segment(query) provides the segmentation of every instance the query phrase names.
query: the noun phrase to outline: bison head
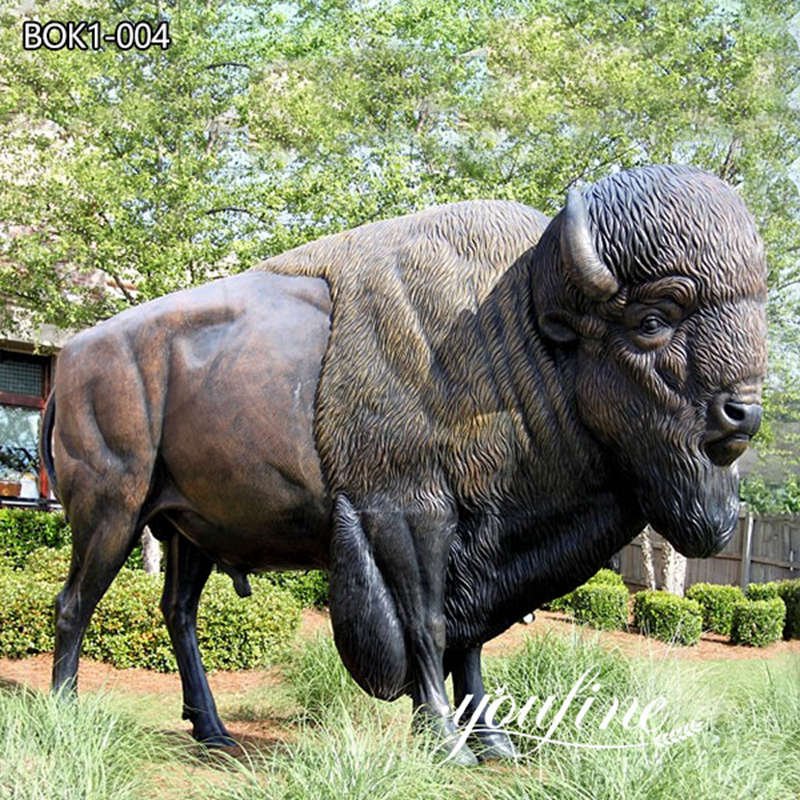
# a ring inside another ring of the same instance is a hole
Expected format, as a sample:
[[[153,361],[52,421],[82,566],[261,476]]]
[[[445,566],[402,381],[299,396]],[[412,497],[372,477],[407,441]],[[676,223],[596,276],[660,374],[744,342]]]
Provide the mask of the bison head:
[[[687,557],[709,556],[723,547],[734,530],[738,513],[738,473],[735,463],[759,427],[761,389],[766,367],[766,269],[763,247],[747,208],[730,187],[710,174],[684,167],[650,167],[615,174],[582,192],[570,190],[566,207],[552,222],[538,248],[544,262],[533,287],[540,328],[571,360],[576,406],[582,422],[608,455],[610,463],[645,518]]]

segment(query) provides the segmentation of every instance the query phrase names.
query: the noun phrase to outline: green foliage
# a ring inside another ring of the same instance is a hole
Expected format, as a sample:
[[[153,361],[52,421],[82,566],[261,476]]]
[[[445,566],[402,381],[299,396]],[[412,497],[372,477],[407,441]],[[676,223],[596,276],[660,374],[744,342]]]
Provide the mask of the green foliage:
[[[785,621],[782,635],[784,639],[800,638],[800,579],[789,579],[760,584],[752,583],[748,585],[746,594],[747,600],[767,600],[775,598],[782,598],[786,610]]]
[[[573,613],[572,603],[573,599],[573,593],[571,592],[542,605],[544,609],[556,612],[569,614]]]
[[[605,585],[625,588],[624,580],[621,575],[611,569],[603,568],[585,582],[584,586]],[[574,603],[575,599],[575,590],[542,605],[545,609],[558,612],[571,614],[575,613]]]
[[[698,583],[691,586],[686,593],[686,598],[697,601],[702,608],[703,622],[703,629],[727,636],[731,634],[731,629],[734,606],[745,599],[740,587],[705,583]]]
[[[327,709],[358,706],[366,696],[350,676],[343,664],[331,636],[319,635],[309,640],[301,642],[290,654],[283,671],[291,696],[304,716],[311,719],[318,719],[325,716]]]
[[[177,747],[169,746],[165,738],[139,725],[106,697],[95,695],[82,696],[78,702],[68,702],[44,692],[33,692],[4,688],[0,695],[0,798],[11,800],[137,800],[152,795],[151,771],[169,758],[187,757]]]
[[[42,547],[56,548],[71,544],[71,532],[63,514],[17,509],[0,509],[0,561],[16,569],[21,569],[32,552]]]
[[[284,590],[257,579],[253,583],[253,596],[244,601],[237,597],[228,578],[222,575],[212,575],[202,597],[198,617],[198,641],[207,669],[235,669],[263,667],[283,657],[290,646],[300,618],[300,609],[296,600]],[[160,577],[124,568],[98,606],[86,635],[83,652],[86,656],[110,663],[120,668],[141,667],[162,671],[174,671],[176,667],[169,638],[159,610],[162,581]],[[0,572],[0,654],[7,657],[19,657],[53,650],[53,604],[60,585],[47,580],[33,571],[19,572],[6,569]],[[45,561],[46,572],[52,569],[52,562]]]
[[[441,202],[476,197],[510,197],[552,213],[562,205],[566,187],[577,179],[594,180],[614,168],[661,162],[695,163],[740,186],[768,242],[772,287],[780,292],[798,275],[794,254],[800,238],[795,223],[800,203],[789,169],[798,155],[798,110],[789,98],[798,72],[797,46],[789,28],[792,8],[762,0],[734,3],[619,0],[608,6],[569,0],[497,3],[432,0],[288,4],[166,4],[149,1],[136,4],[137,19],[169,18],[173,41],[170,49],[123,53],[110,46],[99,53],[23,51],[18,42],[21,23],[33,11],[11,4],[2,12],[0,122],[6,157],[0,216],[16,232],[6,240],[0,289],[50,322],[83,324],[178,286],[200,282],[219,270],[242,269],[256,256],[275,253],[324,233]],[[107,30],[131,13],[127,3],[104,4],[64,0],[58,8],[62,19],[98,18]],[[122,292],[117,298],[90,280],[72,286],[58,266],[65,262],[87,275],[98,269]]]
[[[745,600],[736,604],[733,612],[731,638],[734,643],[739,644],[760,647],[765,646],[780,639],[782,635],[786,613],[786,607],[781,597],[761,600]]]
[[[40,547],[30,553],[25,563],[24,569],[35,575],[38,580],[48,583],[62,584],[66,580],[71,560],[71,548],[67,547],[52,548],[48,547]]]
[[[768,582],[766,583],[752,583],[748,584],[745,595],[748,600],[762,600],[780,597],[779,590],[779,582]]]
[[[0,509],[0,563],[15,569],[23,569],[32,553],[43,548],[63,548],[71,545],[71,530],[63,514],[22,509]],[[141,545],[136,544],[125,566],[141,569],[143,565]],[[41,554],[38,559],[48,559],[47,554]]]
[[[613,570],[606,568],[601,569],[586,582],[586,585],[608,585],[621,587],[625,587],[624,579],[621,575]]]
[[[217,275],[222,258],[246,264],[259,214],[246,203],[249,167],[236,161],[235,144],[246,133],[229,125],[234,97],[246,87],[248,70],[219,65],[240,60],[240,48],[248,50],[247,40],[222,31],[229,16],[221,4],[138,2],[134,12],[129,3],[100,4],[66,0],[58,4],[57,19],[96,19],[107,31],[126,18],[169,21],[173,43],[168,49],[123,52],[111,46],[90,54],[77,50],[25,52],[20,45],[20,32],[27,10],[6,4],[0,12],[0,70],[6,77],[0,98],[0,128],[3,138],[5,180],[0,191],[0,219],[15,235],[4,237],[0,290],[37,317],[67,327],[81,327],[126,306]],[[246,52],[256,71],[263,54],[254,48]]]
[[[282,571],[265,573],[260,577],[271,584],[284,589],[294,596],[303,607],[322,607],[327,604],[329,591],[328,576],[326,572],[314,570],[304,572],[296,571]]]
[[[253,595],[244,601],[237,596],[229,579],[223,575],[212,575],[202,597],[198,617],[198,639],[204,662],[208,669],[235,669],[265,667],[282,658],[290,648],[300,620],[300,605],[288,592],[257,578],[251,581]]]
[[[0,571],[0,657],[20,658],[39,653],[52,651],[54,634],[54,599],[58,589],[56,585],[44,582],[29,574],[5,569]]]
[[[777,485],[769,484],[760,476],[749,476],[741,480],[739,494],[742,501],[747,503],[750,510],[755,513],[764,514],[800,514],[800,477],[791,474],[784,483]]]
[[[602,582],[589,582],[573,591],[571,604],[577,621],[601,630],[613,630],[626,628],[628,619],[628,604],[629,594],[626,587]]]
[[[800,638],[800,579],[791,579],[778,582],[778,594],[783,601],[786,607],[786,617],[783,636],[786,640]]]
[[[662,591],[645,590],[634,595],[633,606],[634,624],[646,635],[651,636],[666,642],[687,645],[695,644],[699,639],[702,632],[703,618],[701,606],[697,601],[679,597]]]

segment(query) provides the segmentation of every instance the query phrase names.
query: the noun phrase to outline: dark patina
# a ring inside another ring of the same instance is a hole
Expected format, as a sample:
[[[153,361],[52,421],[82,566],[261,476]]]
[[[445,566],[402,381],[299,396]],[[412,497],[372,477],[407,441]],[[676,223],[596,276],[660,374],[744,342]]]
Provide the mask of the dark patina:
[[[735,462],[759,426],[765,362],[766,261],[752,219],[735,192],[713,176],[686,167],[653,167],[618,173],[568,197],[566,208],[549,223],[535,211],[510,203],[463,203],[375,224],[320,240],[266,262],[258,269],[133,308],[75,337],[62,352],[45,420],[42,452],[74,532],[72,569],[58,600],[53,686],[74,685],[83,634],[96,604],[118,572],[146,523],[166,544],[168,555],[162,606],[180,667],[185,711],[197,738],[215,746],[231,743],[206,682],[194,633],[198,598],[215,563],[230,573],[242,595],[253,570],[320,567],[330,570],[332,624],[342,659],[362,688],[383,698],[409,693],[422,718],[449,743],[455,733],[443,679],[451,672],[456,702],[482,696],[480,647],[528,611],[582,583],[649,522],[688,557],[709,556],[725,545],[737,522],[738,480]],[[486,727],[473,744],[486,756],[514,756],[513,746],[503,732]],[[466,764],[475,757],[464,747],[456,757]]]

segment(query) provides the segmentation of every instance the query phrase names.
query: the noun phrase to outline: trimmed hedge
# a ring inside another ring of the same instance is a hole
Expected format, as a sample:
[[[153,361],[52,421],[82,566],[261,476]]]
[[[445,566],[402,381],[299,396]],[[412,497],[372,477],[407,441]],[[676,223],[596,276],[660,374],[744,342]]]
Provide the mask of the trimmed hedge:
[[[31,569],[42,574],[46,580],[64,581],[69,567],[71,539],[70,528],[63,514],[22,509],[0,509],[0,564],[17,570]],[[272,585],[285,589],[299,601],[303,607],[324,606],[327,602],[329,591],[327,573],[316,570],[306,572],[294,571],[269,572],[264,575],[264,580]],[[126,567],[139,570],[143,567],[141,547],[137,545],[126,563]]]
[[[15,569],[23,569],[29,556],[35,551],[44,547],[57,549],[71,545],[71,530],[63,514],[25,509],[0,509],[0,563]],[[129,556],[126,566],[139,569],[143,566],[141,546],[137,545]]]
[[[744,595],[738,586],[703,583],[698,583],[691,586],[686,593],[686,598],[697,601],[702,608],[703,622],[703,629],[730,637],[733,616],[734,606],[745,600]]]
[[[610,569],[602,568],[585,582],[582,586],[597,585],[607,585],[621,587],[627,590],[622,576]],[[543,605],[543,608],[553,611],[565,613],[575,613],[574,602],[576,589]]]
[[[746,595],[749,600],[766,600],[778,597],[783,600],[786,610],[785,620],[782,635],[784,639],[800,638],[800,579],[786,579],[786,580],[757,584],[752,583],[748,585]]]
[[[610,569],[603,568],[586,581],[586,585],[590,585],[601,584],[621,587],[625,588],[624,578],[618,573]]]
[[[633,603],[634,624],[646,635],[651,636],[666,642],[687,645],[695,644],[701,636],[703,623],[702,608],[697,601],[679,597],[662,591],[645,590],[635,594]]]
[[[328,573],[317,570],[311,570],[306,572],[290,571],[267,572],[260,576],[264,580],[275,586],[284,589],[294,596],[304,608],[312,607],[322,607],[328,603],[329,589]]]
[[[209,669],[237,669],[263,667],[283,657],[290,646],[300,620],[300,604],[287,592],[257,577],[252,580],[253,595],[245,601],[238,598],[227,575],[212,574],[202,596],[198,618],[198,638],[205,666]],[[123,568],[94,614],[84,642],[83,654],[121,668],[139,667],[173,672],[177,666],[159,607],[163,578]],[[19,657],[53,650],[53,605],[61,584],[45,581],[34,572],[5,569],[0,569],[0,656]]]
[[[0,509],[0,561],[15,569],[22,569],[29,555],[34,551],[42,547],[58,548],[71,544],[71,531],[63,514],[22,509]]]
[[[24,567],[25,571],[33,574],[41,581],[52,583],[63,584],[67,577],[71,560],[71,547],[61,547],[57,548],[45,547],[39,547],[31,552],[26,559]]]
[[[766,583],[751,583],[747,586],[746,593],[746,598],[750,600],[765,600],[779,597],[779,586],[778,582],[770,582]]]
[[[628,615],[628,602],[629,594],[627,588],[609,583],[596,583],[588,582],[573,591],[571,603],[577,621],[602,630],[623,629],[627,627]]]
[[[782,638],[787,639],[800,638],[800,579],[789,579],[778,582],[778,592],[786,607],[786,615]]]
[[[781,638],[783,632],[786,613],[786,607],[783,600],[779,596],[768,599],[758,600],[743,600],[734,607],[731,639],[736,644],[762,647],[772,643]]]

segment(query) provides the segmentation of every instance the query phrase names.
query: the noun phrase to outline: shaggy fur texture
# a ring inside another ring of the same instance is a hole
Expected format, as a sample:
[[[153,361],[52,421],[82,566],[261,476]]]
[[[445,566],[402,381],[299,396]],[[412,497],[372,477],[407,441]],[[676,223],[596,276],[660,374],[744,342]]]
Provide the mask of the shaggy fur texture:
[[[358,503],[377,495],[389,495],[394,503],[430,505],[442,501],[439,484],[442,468],[458,481],[474,481],[463,493],[474,497],[482,492],[478,482],[491,476],[505,456],[464,471],[463,467],[481,458],[491,460],[492,449],[484,444],[505,434],[491,415],[482,419],[469,412],[481,394],[497,392],[491,369],[494,354],[482,351],[494,337],[453,335],[468,319],[473,321],[502,276],[537,242],[549,220],[543,214],[515,202],[475,201],[443,206],[396,219],[374,223],[317,240],[263,262],[257,269],[292,275],[323,277],[329,284],[333,301],[332,330],[317,396],[316,439],[331,494],[344,490]],[[528,278],[520,270],[519,298],[506,298],[509,313],[519,299],[528,297]],[[503,325],[498,316],[482,322],[492,326]]]

